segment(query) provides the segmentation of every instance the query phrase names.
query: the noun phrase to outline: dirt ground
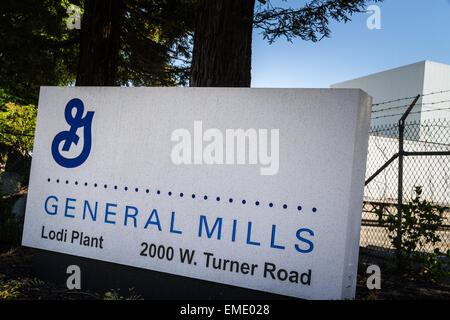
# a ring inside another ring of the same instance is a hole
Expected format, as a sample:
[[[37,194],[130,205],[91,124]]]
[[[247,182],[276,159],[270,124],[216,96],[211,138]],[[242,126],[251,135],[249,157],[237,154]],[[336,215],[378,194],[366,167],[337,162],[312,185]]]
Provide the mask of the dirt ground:
[[[91,292],[71,291],[66,288],[57,286],[51,283],[45,282],[34,277],[32,271],[32,264],[33,250],[28,248],[19,247],[0,253],[0,300],[70,300],[103,299],[102,295]]]
[[[377,260],[371,257],[371,262],[359,262],[356,295],[356,300],[450,300],[450,279],[431,280],[420,274],[411,273],[400,273],[392,262],[381,260]],[[366,282],[369,275],[366,273],[367,267],[372,264],[376,264],[380,267],[381,273],[381,290],[368,290]]]
[[[32,265],[33,249],[19,247],[0,253],[0,300],[94,300],[127,299],[144,299],[130,292],[126,293],[108,292],[92,292],[80,290],[71,290],[34,278],[32,271]],[[369,275],[365,273],[368,266],[373,263],[360,263],[358,270],[356,300],[450,300],[450,284],[448,279],[444,282],[436,282],[425,280],[421,275],[399,274],[391,263],[380,260],[376,262],[381,270],[381,290],[369,290],[365,284]]]

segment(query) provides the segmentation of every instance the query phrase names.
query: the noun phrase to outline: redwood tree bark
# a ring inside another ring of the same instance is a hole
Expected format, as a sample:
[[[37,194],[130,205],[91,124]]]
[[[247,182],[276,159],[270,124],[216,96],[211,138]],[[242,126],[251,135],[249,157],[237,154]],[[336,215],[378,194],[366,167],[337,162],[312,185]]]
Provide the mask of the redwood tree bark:
[[[123,11],[124,6],[121,0],[86,0],[85,5],[85,10],[82,21],[81,26],[80,57],[76,82],[76,86],[111,86],[116,85],[116,81],[120,44],[120,34]]]
[[[255,0],[199,0],[198,4],[193,53],[190,86],[195,87],[250,87],[251,77],[251,59],[253,20]]]

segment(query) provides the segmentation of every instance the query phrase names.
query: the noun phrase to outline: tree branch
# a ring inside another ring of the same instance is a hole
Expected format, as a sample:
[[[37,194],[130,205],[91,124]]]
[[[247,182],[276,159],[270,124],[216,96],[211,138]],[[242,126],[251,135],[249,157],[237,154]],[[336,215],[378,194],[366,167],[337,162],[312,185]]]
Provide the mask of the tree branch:
[[[295,37],[299,37],[304,40],[309,40],[315,42],[329,36],[331,32],[328,26],[330,19],[337,21],[349,22],[351,14],[365,12],[365,6],[367,2],[380,2],[384,0],[313,0],[302,8],[298,9],[275,7],[269,7],[256,13],[254,17],[254,27],[262,29],[264,38],[271,43],[276,39],[283,36],[290,42]]]

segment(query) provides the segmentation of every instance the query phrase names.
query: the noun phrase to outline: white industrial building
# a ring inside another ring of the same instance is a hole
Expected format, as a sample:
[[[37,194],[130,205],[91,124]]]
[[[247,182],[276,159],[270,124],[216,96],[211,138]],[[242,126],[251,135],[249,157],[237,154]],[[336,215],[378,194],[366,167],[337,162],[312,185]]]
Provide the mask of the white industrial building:
[[[399,143],[397,123],[417,94],[422,96],[406,120],[407,127],[405,131],[404,150],[409,151],[450,151],[450,65],[428,61],[423,61],[332,85],[331,88],[359,88],[372,95],[373,100],[366,175],[366,180],[397,152]],[[407,201],[414,198],[416,185],[423,188],[422,199],[449,208],[450,204],[450,156],[412,156],[404,157],[403,184],[403,199]],[[394,213],[398,195],[398,161],[396,160],[367,185],[364,192],[365,206],[363,212],[363,221],[377,221],[377,215],[371,212],[372,204],[390,204]],[[360,246],[368,248],[391,248],[387,230],[362,224]],[[443,241],[435,245],[445,251],[450,244]],[[444,224],[450,225],[450,212],[447,208]],[[427,246],[424,250],[432,251],[435,246]],[[445,239],[445,230],[438,233]]]
[[[374,98],[373,102],[371,126],[375,126],[396,124],[406,110],[408,105],[413,101],[413,98],[407,99],[403,99],[409,97],[414,97],[421,93],[421,97],[407,119],[407,122],[412,122],[423,123],[430,119],[445,119],[450,120],[450,65],[434,62],[426,60],[416,63],[385,71],[343,82],[331,85],[332,88],[359,88],[370,94]],[[422,132],[419,136],[410,136],[406,138],[425,140],[426,136],[426,132]]]
[[[372,95],[373,99],[371,126],[371,135],[369,140],[368,159],[366,179],[370,176],[398,151],[398,131],[395,126],[415,97],[420,94],[420,98],[408,117],[406,123],[415,123],[414,127],[410,124],[405,131],[405,151],[450,151],[450,65],[428,61],[423,61],[332,85],[331,88],[359,88]],[[411,199],[414,195],[414,186],[423,186],[423,196],[429,201],[447,206],[450,205],[450,156],[428,157],[406,157],[403,184],[405,199]],[[397,201],[397,160],[369,183],[365,190],[365,200],[393,202]],[[392,130],[383,130],[390,127]]]

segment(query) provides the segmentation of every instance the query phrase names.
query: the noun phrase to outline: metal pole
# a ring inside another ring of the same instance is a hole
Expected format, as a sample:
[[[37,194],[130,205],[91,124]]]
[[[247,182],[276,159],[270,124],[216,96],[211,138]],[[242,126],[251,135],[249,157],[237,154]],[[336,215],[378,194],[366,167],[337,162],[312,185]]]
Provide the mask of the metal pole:
[[[397,210],[398,210],[397,214],[398,218],[397,233],[397,239],[399,245],[401,243],[402,235],[402,214],[403,192],[403,158],[405,154],[404,147],[404,137],[405,121],[410,112],[417,102],[421,95],[418,95],[406,111],[402,116],[399,121],[399,136],[398,169],[398,203]],[[398,250],[396,254],[399,254]]]
[[[402,219],[403,185],[403,160],[404,152],[403,147],[404,147],[403,143],[404,133],[404,121],[399,121],[399,141],[398,164],[398,196],[397,215],[398,219],[397,232],[397,243],[400,244],[402,235]]]
[[[381,167],[365,181],[365,185],[369,184],[374,178],[375,178],[387,167],[398,157],[398,153],[396,154],[395,154]]]

